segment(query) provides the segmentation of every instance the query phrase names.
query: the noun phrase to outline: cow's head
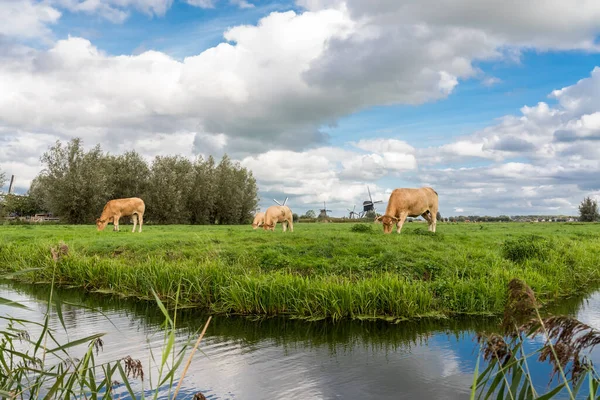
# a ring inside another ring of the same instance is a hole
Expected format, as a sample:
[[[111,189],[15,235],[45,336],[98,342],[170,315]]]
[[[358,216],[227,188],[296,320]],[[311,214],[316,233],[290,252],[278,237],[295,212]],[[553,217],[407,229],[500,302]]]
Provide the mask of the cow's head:
[[[388,234],[392,232],[393,228],[393,226],[400,220],[396,217],[387,215],[383,215],[378,217],[375,219],[383,224],[384,233]]]
[[[104,230],[109,221],[108,220],[108,219],[103,220],[101,219],[96,219],[96,222],[97,230],[100,231]]]
[[[259,227],[263,225],[263,223],[261,222],[257,223],[252,223],[252,226],[255,231],[258,227]]]

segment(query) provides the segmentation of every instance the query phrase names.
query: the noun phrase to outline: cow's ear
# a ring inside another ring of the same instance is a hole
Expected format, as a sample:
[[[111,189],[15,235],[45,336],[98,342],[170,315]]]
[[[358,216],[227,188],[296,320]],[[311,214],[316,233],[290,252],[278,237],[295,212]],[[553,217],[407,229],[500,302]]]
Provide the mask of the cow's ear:
[[[374,219],[377,221],[382,221],[383,216],[382,215],[377,217]]]
[[[396,217],[392,217],[392,218],[394,222],[398,222],[399,220],[400,219]]]

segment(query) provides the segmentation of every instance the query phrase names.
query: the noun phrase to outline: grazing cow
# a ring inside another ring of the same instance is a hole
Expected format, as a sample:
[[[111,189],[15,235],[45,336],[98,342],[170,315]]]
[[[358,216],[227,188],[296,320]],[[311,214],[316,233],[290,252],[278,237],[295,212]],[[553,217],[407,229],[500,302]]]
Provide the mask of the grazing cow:
[[[436,232],[436,218],[438,210],[438,195],[436,191],[429,187],[417,188],[419,189],[407,188],[403,188],[395,189],[391,194],[385,214],[376,218],[383,223],[384,233],[391,233],[394,223],[397,227],[397,233],[400,233],[404,222],[407,217],[414,217],[423,216],[428,223],[428,231]]]
[[[102,231],[110,221],[114,223],[113,231],[119,231],[119,221],[120,217],[131,216],[133,221],[133,228],[132,232],[135,232],[136,224],[139,218],[139,232],[142,232],[143,219],[143,215],[145,211],[145,204],[142,199],[134,197],[134,198],[117,199],[108,201],[104,208],[100,217],[96,220],[97,230]]]
[[[256,229],[264,224],[265,214],[264,212],[258,212],[255,216],[252,225],[253,229]]]
[[[284,206],[275,205],[268,208],[265,213],[263,228],[264,230],[268,230],[275,231],[275,227],[277,222],[281,222],[283,227],[283,232],[286,232],[288,225],[291,232],[293,232],[293,216],[290,207]]]

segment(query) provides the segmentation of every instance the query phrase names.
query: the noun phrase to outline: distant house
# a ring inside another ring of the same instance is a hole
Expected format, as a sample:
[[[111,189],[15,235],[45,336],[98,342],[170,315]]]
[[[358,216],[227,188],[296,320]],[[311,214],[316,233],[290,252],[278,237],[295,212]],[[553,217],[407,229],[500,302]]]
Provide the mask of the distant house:
[[[41,214],[36,214],[32,217],[31,218],[31,222],[42,222],[57,221],[61,220],[57,217],[54,217],[52,213],[43,213]]]

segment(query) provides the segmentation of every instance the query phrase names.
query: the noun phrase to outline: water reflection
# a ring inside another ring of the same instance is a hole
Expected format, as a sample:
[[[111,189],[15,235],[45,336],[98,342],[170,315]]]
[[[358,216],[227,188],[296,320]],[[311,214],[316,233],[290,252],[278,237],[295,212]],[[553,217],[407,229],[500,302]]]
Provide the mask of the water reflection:
[[[467,398],[477,355],[473,332],[493,329],[498,321],[490,318],[464,318],[440,321],[426,320],[395,325],[380,321],[326,323],[273,318],[256,321],[247,318],[215,316],[200,347],[203,353],[197,353],[184,382],[183,398],[191,398],[198,390],[210,399],[280,399],[295,398],[318,399],[363,399],[367,398],[392,399],[460,399]],[[118,297],[86,293],[78,290],[57,290],[55,294],[63,303],[63,316],[71,340],[98,332],[106,332],[104,351],[99,358],[102,362],[130,355],[148,365],[150,357],[149,348],[159,352],[163,339],[160,327],[165,318],[152,303],[126,300]],[[17,317],[41,320],[50,287],[9,283],[0,286],[0,296],[26,302],[33,310],[27,311],[1,306],[0,312]],[[561,303],[554,311],[578,316],[585,322],[600,328],[600,294],[585,301],[581,299]],[[195,338],[207,319],[205,314],[185,309],[177,315],[178,343]],[[533,372],[544,390],[549,370],[548,366],[535,364]],[[57,316],[53,314],[51,326],[58,331],[62,331]],[[72,304],[89,306],[95,310],[83,308]],[[600,358],[595,353],[592,358],[597,363]]]

